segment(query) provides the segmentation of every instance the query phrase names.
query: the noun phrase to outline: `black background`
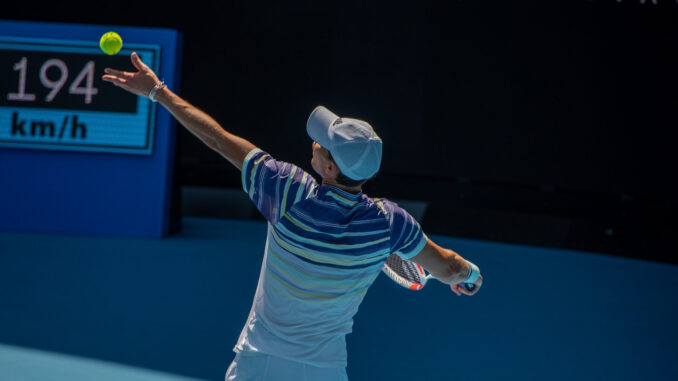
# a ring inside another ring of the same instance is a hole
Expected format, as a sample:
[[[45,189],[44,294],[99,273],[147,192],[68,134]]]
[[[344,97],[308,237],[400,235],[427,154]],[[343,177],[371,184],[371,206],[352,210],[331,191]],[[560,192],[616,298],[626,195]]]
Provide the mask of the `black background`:
[[[177,28],[184,36],[183,71],[180,94],[211,115],[229,131],[243,136],[280,159],[296,163],[310,172],[311,141],[305,134],[306,117],[320,103],[338,114],[368,120],[385,141],[381,173],[364,187],[367,195],[429,202],[422,224],[427,232],[467,237],[579,249],[676,263],[676,198],[677,190],[673,130],[677,124],[678,52],[678,4],[674,1],[597,0],[504,2],[454,1],[441,4],[433,1],[317,2],[232,1],[218,2],[194,1],[173,6],[166,2],[120,3],[47,3],[30,9],[17,3],[5,4],[2,17],[8,19]],[[238,188],[239,172],[182,129],[179,141],[177,177],[178,184]]]

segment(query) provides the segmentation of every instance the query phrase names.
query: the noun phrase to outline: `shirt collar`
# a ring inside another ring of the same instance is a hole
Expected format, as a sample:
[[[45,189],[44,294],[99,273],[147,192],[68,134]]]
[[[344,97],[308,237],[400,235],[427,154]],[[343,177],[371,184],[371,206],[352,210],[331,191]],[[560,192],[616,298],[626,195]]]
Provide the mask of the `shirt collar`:
[[[356,194],[351,193],[341,189],[335,186],[327,184],[321,184],[319,191],[319,195],[323,196],[327,195],[331,197],[336,198],[344,199],[355,202],[362,200],[363,195],[362,191]]]

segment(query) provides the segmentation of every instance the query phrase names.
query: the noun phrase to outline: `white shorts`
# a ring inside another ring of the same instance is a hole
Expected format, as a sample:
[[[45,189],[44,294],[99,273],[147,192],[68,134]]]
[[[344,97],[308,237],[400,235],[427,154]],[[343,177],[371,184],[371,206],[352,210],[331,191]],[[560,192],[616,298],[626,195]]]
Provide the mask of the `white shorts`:
[[[237,353],[226,373],[225,381],[288,381],[292,380],[297,381],[348,381],[345,367],[323,368],[313,366],[269,355],[247,352]]]

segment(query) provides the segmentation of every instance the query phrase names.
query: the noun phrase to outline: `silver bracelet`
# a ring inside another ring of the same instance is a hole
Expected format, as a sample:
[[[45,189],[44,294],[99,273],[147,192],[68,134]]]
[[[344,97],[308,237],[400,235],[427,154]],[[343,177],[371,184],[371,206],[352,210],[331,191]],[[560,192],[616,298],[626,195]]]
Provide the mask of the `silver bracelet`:
[[[164,81],[161,81],[161,82],[153,87],[150,91],[148,97],[151,101],[156,102],[155,97],[157,91],[165,87],[166,87],[166,85]]]

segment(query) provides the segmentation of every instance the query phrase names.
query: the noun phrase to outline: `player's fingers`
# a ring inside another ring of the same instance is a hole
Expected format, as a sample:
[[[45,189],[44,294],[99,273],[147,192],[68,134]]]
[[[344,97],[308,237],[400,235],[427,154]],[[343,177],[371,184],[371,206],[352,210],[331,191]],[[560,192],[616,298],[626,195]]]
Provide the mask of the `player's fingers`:
[[[458,286],[456,285],[450,285],[451,290],[456,294],[459,296],[461,295],[461,294],[458,289]]]
[[[475,287],[470,292],[469,290],[468,295],[475,295],[478,291],[480,287],[480,285],[478,284],[474,284]]]
[[[105,75],[101,78],[105,81],[111,82],[111,83],[128,91],[132,91],[130,87],[127,85],[127,81],[124,79],[110,75]]]
[[[111,82],[114,84],[121,84],[126,82],[126,80],[118,76],[114,75],[110,75],[106,74],[108,75],[103,75],[102,78],[105,81]]]
[[[142,62],[140,58],[136,52],[131,53],[131,59],[132,63],[139,71],[143,71],[144,69],[148,69],[147,65]]]
[[[113,83],[114,84],[118,79],[119,78],[114,75],[107,74],[102,76],[102,80]]]
[[[105,73],[113,75],[122,78],[131,78],[135,75],[132,73],[126,72],[110,68],[105,68],[104,71]]]
[[[136,52],[132,52],[130,56],[131,61],[134,67],[141,71],[142,66],[141,68],[140,64],[141,60],[139,58]]]
[[[471,283],[470,285],[473,287],[470,291],[467,287],[466,289],[466,284],[461,284],[459,285],[459,289],[466,295],[472,296],[473,295],[476,293],[479,287],[477,284]]]

